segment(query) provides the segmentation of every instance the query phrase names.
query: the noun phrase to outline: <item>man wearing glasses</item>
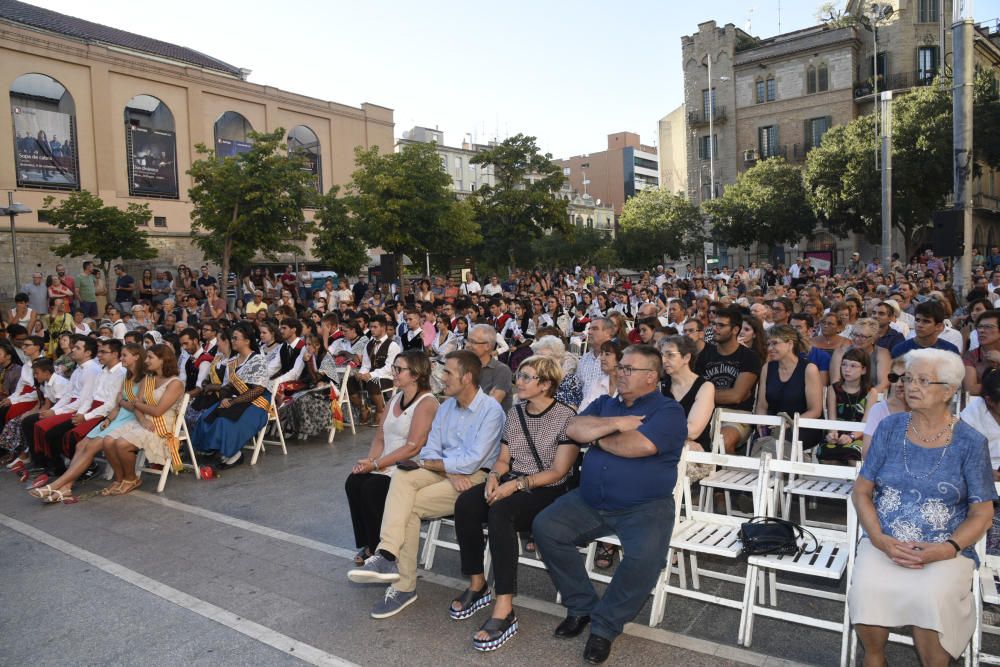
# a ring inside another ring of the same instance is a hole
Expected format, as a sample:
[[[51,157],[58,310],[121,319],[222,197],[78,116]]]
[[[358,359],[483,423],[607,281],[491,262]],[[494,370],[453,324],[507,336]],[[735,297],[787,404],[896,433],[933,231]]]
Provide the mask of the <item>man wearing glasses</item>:
[[[953,344],[940,338],[941,334],[945,329],[944,321],[946,317],[944,306],[936,300],[931,299],[917,305],[914,312],[915,327],[914,325],[915,336],[897,345],[891,350],[892,359],[898,358],[915,349],[933,348],[950,351],[960,355],[960,350]]]
[[[592,444],[583,461],[580,487],[564,495],[537,516],[532,531],[549,573],[567,608],[567,618],[555,629],[555,637],[570,638],[579,635],[590,622],[591,633],[584,650],[584,660],[595,665],[608,659],[613,641],[641,610],[664,565],[673,527],[674,506],[672,492],[676,482],[677,466],[687,435],[686,417],[679,403],[660,394],[658,384],[662,368],[659,353],[649,345],[635,345],[627,347],[617,368],[617,396],[602,395],[568,423],[566,433],[573,441]],[[576,547],[606,534],[618,535],[624,556],[602,598],[598,597]]]
[[[512,405],[512,371],[506,364],[502,364],[494,357],[493,353],[497,345],[497,332],[492,326],[485,324],[477,324],[470,329],[466,343],[466,349],[474,353],[479,360],[482,366],[479,378],[479,387],[488,395],[500,403],[505,415]]]
[[[697,353],[699,356],[706,347],[704,325],[700,320],[692,317],[685,322],[682,333],[685,336],[694,341],[697,347]]]
[[[963,388],[971,394],[977,396],[982,394],[982,385],[985,375],[989,372],[1000,368],[1000,310],[989,310],[980,314],[976,322],[976,331],[978,335],[980,344],[977,348],[971,350],[963,355],[963,362],[965,366],[965,378],[963,382]]]

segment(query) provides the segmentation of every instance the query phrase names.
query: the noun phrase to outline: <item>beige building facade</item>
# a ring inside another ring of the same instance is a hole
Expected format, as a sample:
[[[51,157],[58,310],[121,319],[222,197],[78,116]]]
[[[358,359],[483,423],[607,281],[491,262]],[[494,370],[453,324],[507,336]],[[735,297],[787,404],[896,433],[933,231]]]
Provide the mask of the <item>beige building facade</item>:
[[[872,112],[876,91],[893,90],[898,96],[917,86],[929,84],[951,57],[952,0],[895,0],[879,3],[892,6],[891,16],[878,24],[878,56],[875,60],[874,35],[867,22],[840,27],[821,25],[764,39],[757,38],[730,24],[720,27],[713,21],[702,23],[694,34],[681,38],[689,140],[686,144],[687,194],[697,204],[712,198],[713,165],[710,156],[709,120],[713,127],[715,197],[759,160],[778,156],[794,164],[803,164],[809,150],[820,143],[826,130]],[[861,237],[838,239],[819,228],[812,241],[785,248],[719,248],[719,260],[730,265],[760,261],[789,261],[805,250],[829,250],[835,263],[842,266],[856,249],[867,258],[880,253],[880,247],[868,245]],[[1000,51],[996,32],[976,29],[976,65],[1000,72]],[[996,199],[998,174],[987,168],[974,185],[977,203],[987,214],[1000,212],[1000,199]],[[849,0],[846,13],[857,16],[870,10],[870,3]],[[977,242],[984,243],[1000,236],[987,225],[977,227]],[[711,59],[711,83],[707,71]]]
[[[459,199],[465,199],[483,185],[495,185],[495,180],[492,165],[479,165],[471,163],[471,159],[483,150],[496,146],[496,141],[485,144],[479,144],[464,140],[461,146],[449,146],[445,143],[444,134],[441,130],[417,126],[403,133],[403,137],[397,141],[397,148],[410,143],[434,143],[436,151],[441,158],[443,170],[452,178],[452,188]]]
[[[660,188],[676,194],[685,194],[688,186],[687,165],[688,143],[694,141],[696,135],[689,135],[687,130],[686,105],[683,104],[658,121],[658,134],[659,182]]]
[[[233,154],[249,148],[247,132],[286,128],[290,149],[307,152],[320,190],[348,182],[354,167],[353,148],[376,146],[391,152],[393,144],[393,111],[368,102],[358,107],[303,96],[246,81],[249,72],[194,51],[17,2],[7,2],[0,14],[0,84],[9,96],[9,104],[0,105],[0,126],[15,130],[0,131],[0,190],[13,191],[15,200],[34,210],[16,219],[20,277],[26,283],[33,270],[50,274],[57,259],[48,248],[63,237],[38,214],[47,195],[60,199],[75,190],[85,190],[122,209],[132,203],[148,204],[154,214],[148,230],[161,255],[151,266],[197,265],[203,258],[190,242],[190,203],[186,194],[192,183],[186,172],[199,157],[194,146],[201,143],[221,154]],[[9,292],[14,284],[10,234],[0,235],[0,292]],[[79,260],[66,261],[74,274]],[[308,259],[307,250],[297,260]]]

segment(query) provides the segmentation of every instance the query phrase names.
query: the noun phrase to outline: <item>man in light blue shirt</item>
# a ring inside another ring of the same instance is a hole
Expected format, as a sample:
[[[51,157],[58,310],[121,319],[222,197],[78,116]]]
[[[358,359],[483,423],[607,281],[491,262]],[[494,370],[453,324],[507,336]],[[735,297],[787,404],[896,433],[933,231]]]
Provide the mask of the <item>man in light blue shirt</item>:
[[[448,397],[437,411],[426,442],[413,469],[399,469],[393,474],[385,504],[378,549],[361,568],[350,570],[347,578],[356,583],[389,583],[384,596],[371,611],[371,616],[378,619],[391,617],[416,600],[416,573],[421,519],[453,515],[458,495],[482,481],[498,456],[500,439],[505,425],[505,415],[499,403],[479,389],[481,363],[474,353],[464,350],[448,353],[443,374],[444,392]]]

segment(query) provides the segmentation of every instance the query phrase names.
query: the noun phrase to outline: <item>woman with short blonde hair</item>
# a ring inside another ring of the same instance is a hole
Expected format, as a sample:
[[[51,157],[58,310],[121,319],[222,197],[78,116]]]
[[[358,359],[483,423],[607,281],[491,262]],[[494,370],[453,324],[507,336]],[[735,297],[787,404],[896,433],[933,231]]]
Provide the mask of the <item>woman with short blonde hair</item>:
[[[888,377],[892,363],[892,358],[889,350],[876,344],[879,337],[879,324],[874,318],[860,318],[855,322],[851,331],[851,342],[853,347],[860,349],[870,356],[870,375],[873,388],[880,393],[884,393],[888,391],[890,385]],[[841,381],[841,362],[848,347],[841,347],[832,352],[830,361],[829,374],[831,384]]]

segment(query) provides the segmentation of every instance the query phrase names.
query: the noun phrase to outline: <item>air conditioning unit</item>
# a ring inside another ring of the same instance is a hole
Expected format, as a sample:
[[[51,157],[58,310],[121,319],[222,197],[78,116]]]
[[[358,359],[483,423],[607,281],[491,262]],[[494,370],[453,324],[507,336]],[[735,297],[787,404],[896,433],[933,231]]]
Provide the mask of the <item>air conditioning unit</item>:
[[[745,162],[751,162],[757,160],[757,153],[755,149],[748,149],[743,152],[743,158]]]

